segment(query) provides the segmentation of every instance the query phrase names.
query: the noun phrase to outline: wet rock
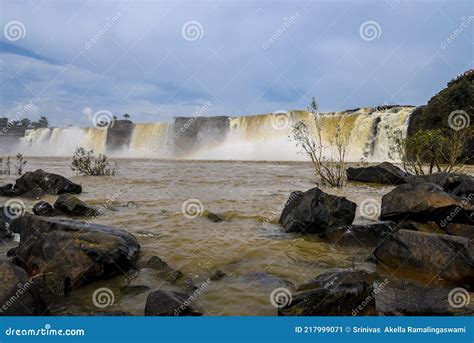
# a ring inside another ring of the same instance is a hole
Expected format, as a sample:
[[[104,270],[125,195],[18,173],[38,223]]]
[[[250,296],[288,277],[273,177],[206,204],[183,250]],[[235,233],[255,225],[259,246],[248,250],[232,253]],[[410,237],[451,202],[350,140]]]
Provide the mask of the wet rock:
[[[375,295],[376,301],[376,309],[379,315],[392,316],[448,316],[457,315],[470,316],[474,315],[474,303],[467,301],[468,297],[474,298],[474,294],[469,295],[466,291],[457,290],[460,303],[455,306],[449,303],[456,299],[451,292],[453,288],[434,288],[424,285],[419,285],[403,280],[392,280],[383,287],[380,287],[380,291]],[[464,300],[465,306],[462,303]]]
[[[10,207],[3,206],[1,207],[0,208],[0,242],[13,238],[13,235],[9,228],[9,227],[11,220],[11,216],[8,214],[12,211],[8,208]]]
[[[447,225],[442,228],[444,229],[447,234],[455,236],[459,236],[464,237],[470,239],[474,239],[474,226],[472,225],[460,224],[447,224]]]
[[[158,275],[163,279],[171,283],[171,284],[183,287],[185,289],[193,290],[196,288],[193,282],[190,278],[186,276],[179,270],[175,269],[171,267],[164,261],[160,257],[156,256],[152,256],[145,264],[145,268],[149,268],[153,269],[158,272]]]
[[[51,304],[57,301],[58,297],[63,297],[66,293],[66,283],[64,278],[60,274],[54,273],[48,272],[50,273],[42,273],[34,276],[30,278],[32,285],[32,291],[36,294],[47,304]]]
[[[44,304],[31,290],[32,283],[28,278],[27,272],[15,265],[6,261],[0,261],[0,316],[27,316],[47,314]]]
[[[60,275],[66,284],[66,289],[72,289],[93,281],[108,278],[128,271],[135,263],[138,257],[140,247],[135,237],[129,233],[125,231],[105,226],[68,220],[53,219],[27,214],[12,221],[9,228],[13,231],[20,234],[21,240],[19,246],[10,250],[8,254],[12,257],[14,263],[24,268],[30,276],[52,272]]]
[[[365,271],[353,269],[349,270],[336,270],[325,273],[319,276],[314,280],[307,284],[303,285],[298,288],[299,292],[288,305],[280,309],[278,314],[284,316],[333,316],[367,315],[374,313],[375,304],[375,300],[372,294],[374,277]]]
[[[459,223],[474,223],[474,208],[466,201],[459,197],[447,193],[438,185],[431,183],[417,183],[415,184],[406,184],[398,186],[390,192],[382,197],[381,216],[382,220],[402,221],[408,219],[420,222],[434,221],[438,224],[444,221]]]
[[[404,183],[403,177],[405,177],[409,175],[399,168],[392,164],[388,162],[383,162],[383,163],[373,166],[357,168],[353,168],[351,167],[346,170],[346,174],[349,181],[355,181],[371,183],[387,184],[392,185],[396,185]]]
[[[408,278],[417,279],[439,279],[458,285],[465,285],[471,288],[474,284],[474,242],[462,237],[426,233],[422,232],[403,230],[399,230],[398,232],[390,235],[375,249],[374,254],[378,261],[380,267],[381,265],[395,271]]]
[[[13,186],[12,184],[7,184],[3,186],[0,186],[0,196],[10,196]]]
[[[60,175],[46,172],[40,169],[33,172],[27,172],[17,180],[13,188],[9,193],[8,196],[20,196],[34,198],[38,198],[46,194],[57,195],[66,193],[79,194],[82,192],[82,187],[79,185],[72,182],[68,179]]]
[[[67,215],[72,216],[85,217],[92,216],[96,216],[100,214],[99,210],[87,204],[74,196],[70,194],[63,194],[59,196],[54,205],[54,208],[62,212]]]
[[[217,270],[210,278],[211,281],[218,281],[222,279],[226,276],[226,274],[220,270]]]
[[[33,208],[33,213],[40,216],[50,217],[55,216],[63,215],[63,213],[55,209],[52,205],[47,202],[43,201],[39,201],[41,202],[36,203]]]
[[[289,232],[312,233],[324,233],[326,229],[333,227],[338,227],[352,224],[355,214],[356,208],[356,204],[343,197],[332,195],[325,193],[316,187],[305,192],[293,192],[286,203],[280,218],[279,223]]]
[[[145,316],[199,316],[203,314],[195,310],[194,310],[190,303],[190,297],[186,294],[175,292],[170,292],[159,290],[157,290],[149,294],[146,303],[145,312]]]
[[[330,242],[340,244],[338,245],[365,248],[374,247],[380,243],[387,235],[397,230],[397,225],[394,223],[389,221],[387,222],[377,222],[369,224],[359,225],[352,225],[335,228],[331,228],[326,231],[326,235]]]

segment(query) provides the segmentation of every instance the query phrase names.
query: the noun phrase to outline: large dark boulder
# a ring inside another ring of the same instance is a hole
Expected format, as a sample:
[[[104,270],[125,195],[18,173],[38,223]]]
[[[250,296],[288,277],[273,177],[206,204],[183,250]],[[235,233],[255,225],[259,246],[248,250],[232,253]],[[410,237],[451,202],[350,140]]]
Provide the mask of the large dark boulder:
[[[66,288],[71,289],[96,280],[108,278],[125,272],[135,265],[139,252],[140,247],[135,237],[126,231],[100,225],[90,224],[68,220],[53,219],[26,214],[24,216],[12,221],[9,228],[13,231],[20,234],[21,240],[19,246],[10,250],[9,253],[14,263],[24,268],[30,276],[51,272],[60,275],[62,280],[66,281]]]
[[[33,172],[27,172],[17,180],[9,196],[20,196],[34,198],[38,198],[46,194],[57,195],[66,193],[79,194],[82,192],[82,187],[79,185],[72,182],[66,178],[60,175],[46,172],[43,170],[39,169]]]
[[[288,232],[313,233],[324,233],[326,229],[333,227],[338,227],[352,224],[355,216],[356,204],[350,201],[345,198],[325,193],[316,187],[304,192],[293,192],[286,203],[281,215],[279,222]]]
[[[402,230],[390,235],[375,249],[374,254],[379,263],[379,267],[383,266],[395,271],[406,278],[425,279],[429,281],[441,279],[445,282],[468,287],[473,287],[474,283],[474,242],[466,238],[454,236],[434,234],[414,231]]]
[[[369,297],[373,291],[373,286],[374,276],[362,270],[350,269],[352,270],[337,270],[328,272],[319,276],[314,280],[297,288],[300,292],[294,297],[290,303],[278,311],[278,315],[289,316],[338,316],[365,315],[374,314],[375,300],[373,297]],[[366,305],[359,308],[362,304]]]
[[[426,222],[433,221],[439,224],[445,221],[452,223],[463,223],[468,224],[473,223],[474,208],[464,199],[445,192],[440,186],[432,183],[411,183],[398,186],[390,192],[382,197],[381,214],[381,220],[401,221],[406,219],[410,219],[421,222]]]
[[[21,268],[7,261],[0,261],[0,316],[27,316],[47,314],[46,309],[43,303],[32,291],[33,281],[29,279],[27,273]]]
[[[373,166],[357,168],[353,168],[351,167],[346,170],[347,179],[350,181],[355,181],[371,183],[387,184],[392,185],[396,185],[404,183],[403,178],[409,175],[408,174],[396,166],[388,162],[383,162],[383,163]]]
[[[203,314],[195,310],[190,304],[192,301],[189,295],[187,295],[182,293],[157,290],[150,293],[146,301],[145,316],[199,316]]]
[[[74,196],[70,194],[63,194],[59,196],[54,205],[55,209],[67,215],[72,216],[84,217],[91,216],[96,216],[100,214],[99,210],[87,204]]]
[[[451,235],[464,237],[470,239],[474,239],[474,225],[458,224],[457,224],[451,223],[453,224],[448,224],[442,227],[442,228],[447,234]]]
[[[339,245],[363,248],[372,248],[379,244],[388,234],[395,232],[398,228],[396,224],[392,222],[376,222],[374,223],[359,225],[352,225],[328,229],[326,232],[326,236],[330,242],[335,243]]]

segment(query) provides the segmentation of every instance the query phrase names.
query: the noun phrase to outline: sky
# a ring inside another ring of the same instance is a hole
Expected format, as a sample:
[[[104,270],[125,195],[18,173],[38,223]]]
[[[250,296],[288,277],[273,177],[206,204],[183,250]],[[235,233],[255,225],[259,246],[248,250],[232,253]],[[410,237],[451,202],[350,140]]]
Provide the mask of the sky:
[[[474,1],[398,1],[302,1],[124,1],[17,1],[0,0],[0,117],[24,116],[35,119],[45,115],[53,125],[64,126],[73,124],[89,126],[92,114],[105,110],[119,117],[127,112],[135,122],[155,122],[170,121],[174,116],[213,115],[245,115],[307,108],[313,96],[317,98],[321,111],[333,111],[388,104],[423,105],[457,75],[474,67]]]

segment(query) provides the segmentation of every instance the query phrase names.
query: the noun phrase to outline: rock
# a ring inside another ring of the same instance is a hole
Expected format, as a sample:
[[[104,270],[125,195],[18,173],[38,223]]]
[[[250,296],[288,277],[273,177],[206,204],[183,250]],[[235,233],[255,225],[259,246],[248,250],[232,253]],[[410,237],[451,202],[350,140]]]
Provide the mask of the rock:
[[[67,215],[72,216],[85,217],[92,216],[96,216],[100,214],[99,210],[96,209],[82,201],[70,194],[63,194],[59,196],[54,205],[54,208],[62,212]]]
[[[374,254],[378,261],[379,265],[395,271],[408,278],[421,279],[425,279],[429,281],[441,279],[447,282],[462,286],[471,287],[474,285],[474,242],[462,237],[426,233],[422,232],[403,230],[399,230],[398,232],[390,235],[375,249]]]
[[[324,233],[326,229],[333,227],[338,227],[352,224],[355,214],[356,208],[356,204],[343,197],[332,195],[325,193],[316,187],[304,192],[293,192],[286,203],[280,218],[279,223],[289,232],[312,233]]]
[[[278,314],[285,316],[335,316],[368,315],[374,313],[375,301],[373,297],[370,297],[373,291],[373,285],[374,277],[365,271],[354,269],[349,270],[337,270],[328,272],[319,276],[314,280],[307,284],[303,285],[298,288],[299,292],[288,305],[280,309]]]
[[[374,247],[380,243],[387,235],[397,230],[398,229],[396,224],[392,222],[377,222],[373,223],[360,225],[352,225],[335,228],[331,228],[326,231],[326,235],[330,242],[344,246],[348,246],[364,248]]]
[[[459,197],[447,193],[438,185],[431,183],[416,183],[412,184],[405,184],[398,186],[390,192],[382,197],[381,214],[381,219],[384,220],[400,221],[408,219],[420,222],[425,222],[433,221],[439,224],[444,221],[459,223],[474,223],[474,217],[470,218],[474,213],[474,208],[466,201]]]
[[[390,280],[384,287],[380,287],[380,291],[375,295],[376,303],[376,310],[379,315],[390,316],[448,316],[457,315],[470,316],[474,315],[474,303],[466,301],[465,306],[461,306],[453,307],[449,301],[455,301],[454,293],[449,293],[454,290],[451,288],[434,288],[424,285],[419,285],[403,280]],[[464,296],[469,298],[469,293],[460,291],[459,296]],[[474,294],[470,294],[471,299],[473,300]],[[458,298],[463,302],[462,298]]]
[[[157,256],[152,256],[145,264],[145,268],[150,268],[158,272],[159,277],[171,283],[171,284],[183,287],[184,289],[193,290],[196,288],[193,282],[190,278],[186,276],[179,270],[174,269],[170,267],[167,263]]]
[[[57,195],[66,193],[79,194],[82,192],[82,187],[79,185],[72,182],[66,178],[57,174],[49,173],[39,169],[33,172],[27,172],[17,180],[9,196],[21,196],[33,198],[38,198],[46,194]]]
[[[0,242],[8,239],[13,238],[13,235],[9,228],[9,227],[11,220],[11,216],[9,215],[10,211],[9,207],[5,206],[1,206],[3,207],[0,207]]]
[[[28,278],[27,272],[15,265],[6,261],[0,261],[0,278],[1,282],[0,287],[0,316],[22,316],[43,315],[47,315],[46,309],[43,302],[31,291],[32,283]]]
[[[13,259],[14,263],[24,268],[31,277],[43,273],[55,273],[60,275],[66,284],[66,289],[72,289],[93,281],[107,278],[127,272],[135,263],[138,257],[140,247],[135,237],[126,231],[100,225],[90,224],[68,220],[53,219],[26,214],[12,221],[9,228],[13,231],[20,234],[21,240],[18,247],[11,249],[8,253]]]
[[[224,216],[220,214],[218,214],[205,210],[203,214],[203,215],[211,221],[216,223],[225,221],[226,220]]]
[[[226,276],[226,274],[220,270],[217,270],[210,278],[211,281],[218,281],[222,279]]]
[[[447,224],[447,225],[443,227],[443,228],[447,234],[451,235],[464,237],[470,239],[474,239],[474,226],[470,225],[462,224]]]
[[[39,201],[41,202],[36,203],[33,208],[33,213],[40,216],[50,217],[55,216],[63,215],[63,213],[57,210],[50,204],[44,201]]]
[[[190,303],[191,301],[190,296],[182,293],[174,292],[170,292],[159,290],[157,290],[149,294],[146,303],[145,312],[145,316],[200,316],[202,313],[195,311]]]
[[[48,304],[52,304],[56,302],[59,297],[63,297],[66,293],[66,280],[59,274],[49,272],[51,273],[42,273],[34,276],[30,278],[32,285],[32,291],[40,297],[44,302]]]
[[[403,178],[408,176],[408,174],[399,168],[392,164],[388,162],[383,162],[383,163],[373,166],[357,168],[353,168],[351,167],[346,170],[346,174],[349,181],[355,181],[371,183],[387,184],[392,185],[396,185],[404,183]]]
[[[0,196],[10,196],[13,186],[12,184],[7,184],[3,186],[0,186]]]

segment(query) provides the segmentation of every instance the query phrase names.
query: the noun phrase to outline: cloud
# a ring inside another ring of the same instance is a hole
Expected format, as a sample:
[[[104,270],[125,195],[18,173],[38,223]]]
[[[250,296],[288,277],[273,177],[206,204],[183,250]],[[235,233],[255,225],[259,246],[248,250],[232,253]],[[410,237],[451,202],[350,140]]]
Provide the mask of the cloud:
[[[164,121],[180,115],[191,115],[195,108],[209,101],[213,104],[206,115],[230,115],[272,112],[277,109],[306,108],[311,96],[318,97],[322,110],[335,110],[388,103],[423,104],[449,80],[466,69],[472,62],[469,42],[473,42],[473,30],[465,30],[445,49],[440,49],[440,43],[454,31],[471,8],[469,1],[458,1],[454,7],[448,2],[346,2],[324,3],[316,2],[274,3],[270,10],[260,2],[207,2],[191,3],[167,2],[95,2],[77,1],[70,3],[4,1],[1,27],[13,20],[21,21],[27,30],[24,39],[9,42],[3,35],[0,42],[1,110],[7,116],[21,103],[32,101],[38,109],[37,115],[46,115],[53,124],[72,122],[82,125],[91,125],[83,111],[86,106],[94,110],[106,109],[119,116],[128,112],[135,121]],[[381,27],[380,37],[372,41],[361,39],[358,28],[366,21],[376,21]],[[182,26],[189,21],[198,21],[203,29],[197,40],[188,40],[182,37]]]

